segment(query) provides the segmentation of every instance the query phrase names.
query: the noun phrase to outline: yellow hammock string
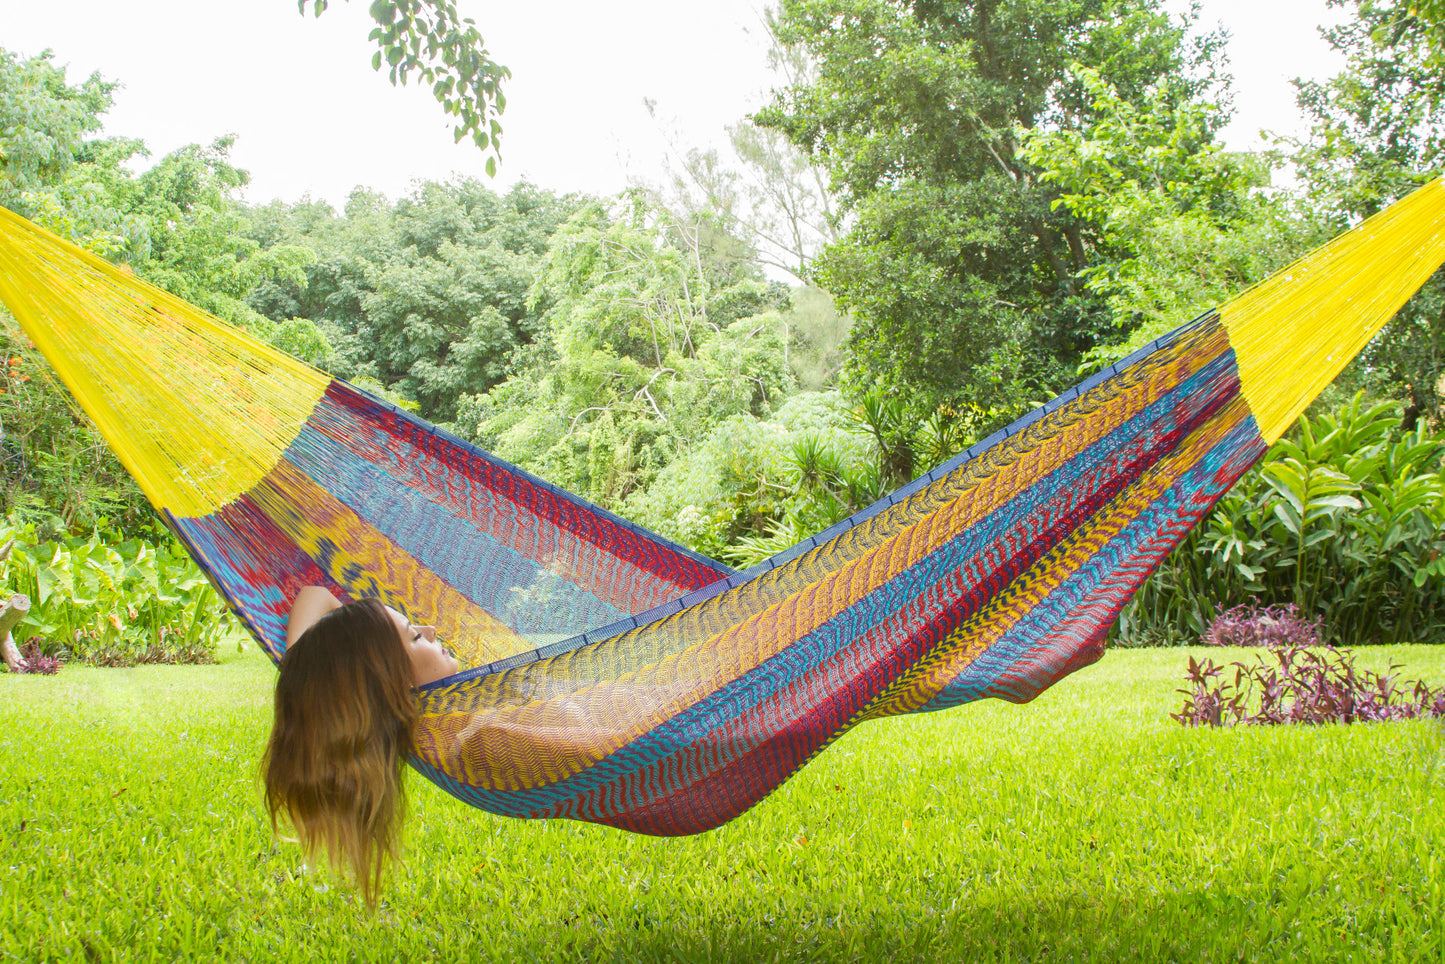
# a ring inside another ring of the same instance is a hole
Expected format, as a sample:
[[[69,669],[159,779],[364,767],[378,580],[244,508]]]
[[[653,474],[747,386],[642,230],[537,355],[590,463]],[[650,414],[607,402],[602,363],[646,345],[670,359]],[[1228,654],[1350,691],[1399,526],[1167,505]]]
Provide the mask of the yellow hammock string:
[[[1445,260],[1445,186],[1437,179],[1229,302],[1219,312],[1236,354],[1242,389],[1267,444],[1277,440],[1320,393]]]
[[[176,297],[138,279],[0,207],[0,296],[156,507],[181,516],[201,516],[224,505],[262,479],[298,433],[331,380],[327,376]]]

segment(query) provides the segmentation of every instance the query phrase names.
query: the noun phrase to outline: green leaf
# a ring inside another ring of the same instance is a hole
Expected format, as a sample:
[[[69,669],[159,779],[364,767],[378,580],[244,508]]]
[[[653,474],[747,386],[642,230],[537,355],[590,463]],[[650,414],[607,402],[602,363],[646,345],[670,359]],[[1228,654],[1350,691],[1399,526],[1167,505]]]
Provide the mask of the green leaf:
[[[1300,532],[1300,524],[1298,515],[1293,511],[1291,506],[1281,503],[1276,503],[1273,508],[1273,514],[1291,534],[1298,536]]]
[[[1263,479],[1298,513],[1304,513],[1304,501],[1307,491],[1304,479],[1296,465],[1291,462],[1281,461],[1267,464],[1262,471]]]
[[[396,6],[387,0],[374,0],[369,11],[372,18],[382,24],[389,25],[393,23],[397,13]]]

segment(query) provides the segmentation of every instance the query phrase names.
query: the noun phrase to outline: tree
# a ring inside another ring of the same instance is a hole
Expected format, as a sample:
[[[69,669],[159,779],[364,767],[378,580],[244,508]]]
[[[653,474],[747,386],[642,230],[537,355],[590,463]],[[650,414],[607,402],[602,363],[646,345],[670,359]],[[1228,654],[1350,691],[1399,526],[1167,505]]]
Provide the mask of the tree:
[[[116,83],[103,81],[97,72],[75,87],[66,82],[64,68],[53,66],[51,51],[23,61],[17,53],[0,48],[0,116],[5,122],[0,128],[0,202],[11,208],[24,194],[59,182],[83,148],[85,136],[101,129],[100,115],[111,107]]]
[[[1088,368],[1103,367],[1274,273],[1321,239],[1317,220],[1300,216],[1287,196],[1264,191],[1282,160],[1277,153],[1237,153],[1225,151],[1212,137],[1222,106],[1206,99],[1175,97],[1167,81],[1147,91],[1141,103],[1129,102],[1095,70],[1077,66],[1072,72],[1089,97],[1094,121],[1090,129],[1032,129],[1021,140],[1021,155],[1040,171],[1039,179],[1061,193],[1054,206],[1068,210],[1097,237],[1110,259],[1098,261],[1080,276],[1090,290],[1105,295],[1117,326],[1132,332],[1128,341],[1101,344],[1088,354]]]
[[[116,83],[102,80],[97,72],[75,86],[67,82],[64,68],[54,66],[49,50],[29,59],[0,48],[0,203],[86,248],[106,256],[132,258],[146,254],[146,232],[143,224],[124,210],[131,176],[124,163],[145,154],[144,145],[132,139],[89,137],[101,129],[101,116],[111,107]]]
[[[511,76],[509,70],[492,60],[472,19],[459,17],[454,0],[373,0],[368,11],[377,24],[369,36],[379,47],[372,60],[375,70],[388,69],[391,83],[405,85],[414,73],[420,81],[429,85],[445,113],[457,118],[453,131],[456,142],[469,135],[478,148],[492,152],[485,163],[488,175],[495,175],[501,130],[500,117],[506,106],[501,84]],[[315,17],[327,10],[330,0],[310,0]],[[306,12],[308,0],[297,0],[302,15]]]
[[[246,222],[233,196],[249,179],[248,173],[231,165],[228,154],[235,138],[222,136],[206,148],[191,144],[170,154],[139,176],[129,199],[129,208],[147,224],[148,256],[135,262],[136,274],[232,324],[249,329],[264,338],[273,331],[247,303],[248,294],[264,279],[281,276],[304,284],[304,269],[315,257],[305,246],[290,244],[263,248],[245,234]]]
[[[680,148],[672,144],[677,166],[670,171],[671,183],[660,189],[641,184],[659,208],[668,211],[680,222],[707,223],[736,240],[732,255],[793,276],[799,283],[808,284],[811,264],[824,244],[838,239],[837,218],[821,172],[780,133],[750,124],[735,124],[728,128],[735,164],[730,164],[714,149]]]
[[[248,212],[249,238],[266,252],[302,245],[314,254],[301,279],[277,275],[251,289],[250,304],[280,326],[307,318],[327,334],[330,367],[338,374],[413,400],[422,416],[441,423],[454,421],[461,396],[485,392],[502,381],[515,354],[537,339],[546,302],[531,295],[551,235],[579,203],[523,183],[500,196],[475,180],[464,179],[449,183],[425,183],[393,206],[381,196],[358,190],[350,198],[343,218],[316,202],[270,206]]]
[[[802,285],[791,292],[789,308],[782,312],[785,357],[804,389],[817,390],[835,386],[842,359],[840,347],[852,320],[837,309],[833,296],[810,282],[815,259],[824,246],[841,238],[840,221],[826,183],[826,173],[779,132],[747,122],[728,127],[732,156],[722,157],[717,149],[683,148],[676,133],[664,131],[669,147],[669,182],[661,187],[638,183],[657,212],[665,212],[678,235],[689,235],[694,249],[706,249],[714,269],[727,265],[728,272],[748,263],[774,275],[788,274]],[[776,44],[771,54],[790,78],[806,73],[796,54]],[[656,120],[655,104],[648,102],[648,108]]]
[[[553,236],[532,298],[548,301],[545,334],[521,356],[520,368],[508,381],[465,406],[485,443],[503,456],[603,505],[616,506],[720,422],[736,414],[765,415],[792,389],[775,308],[782,293],[770,288],[747,263],[716,256],[716,245],[730,247],[737,241],[680,226],[636,192],[607,207],[596,201],[577,211]]]
[[[1092,101],[1068,68],[1075,62],[1094,67],[1122,98],[1136,104],[1164,78],[1172,78],[1171,96],[1184,99],[1210,87],[1221,37],[1209,34],[1192,47],[1185,39],[1186,22],[1175,22],[1144,0],[784,0],[777,24],[781,40],[804,49],[816,66],[816,79],[790,85],[755,119],[783,132],[827,170],[844,212],[855,220],[849,235],[825,249],[816,276],[855,316],[846,375],[855,393],[873,386],[901,395],[920,412],[945,404],[1017,409],[1068,384],[1083,352],[1114,335],[1105,301],[1080,276],[1101,259],[1102,241],[1070,210],[1051,205],[1059,194],[1019,152],[1020,132],[1038,127],[1087,130],[1096,122]]]
[[[301,279],[282,275],[263,279],[249,294],[250,305],[274,323],[301,316],[331,331],[338,350],[336,374],[351,378],[371,358],[371,347],[361,339],[365,315],[361,301],[373,291],[367,280],[367,269],[396,257],[402,243],[395,228],[393,206],[383,195],[359,187],[352,192],[340,216],[328,204],[308,199],[289,204],[279,201],[242,211],[248,223],[246,234],[265,250],[279,245],[300,245],[308,248],[316,255]]]
[[[83,246],[109,257],[139,258],[148,248],[146,225],[126,212],[131,176],[122,163],[145,150],[140,142],[90,137],[101,129],[101,115],[110,107],[114,85],[94,75],[72,86],[47,52],[31,59],[0,49],[0,204],[32,219]],[[142,495],[14,320],[0,307],[0,514],[29,513],[58,516],[64,525],[87,526],[104,515],[128,525],[151,517]]]
[[[1362,19],[1369,19],[1374,25],[1375,40],[1383,41],[1388,45],[1396,44],[1408,35],[1412,35],[1438,66],[1445,54],[1445,0],[1416,0],[1407,4],[1377,0],[1361,7]],[[1331,6],[1345,6],[1345,0],[1332,0]]]
[[[28,59],[0,49],[0,203],[107,258],[124,263],[137,274],[233,322],[315,355],[323,345],[300,325],[276,329],[244,303],[259,279],[281,275],[304,280],[299,270],[311,257],[305,248],[279,246],[263,251],[244,235],[233,192],[247,177],[228,162],[229,138],[208,147],[186,146],[137,176],[127,163],[147,153],[140,140],[95,137],[116,86],[95,76],[72,86],[47,53]],[[0,509],[58,516],[65,527],[87,528],[107,518],[133,530],[154,520],[143,496],[21,330],[8,315],[0,311],[0,341],[4,362],[0,375],[0,425],[3,429],[4,453]]]
[[[727,127],[732,159],[720,158],[718,150],[683,147],[676,132],[663,131],[670,149],[671,185],[653,192],[661,206],[690,219],[700,217],[716,221],[722,230],[744,242],[752,258],[764,268],[785,272],[806,286],[812,282],[812,264],[822,248],[840,237],[841,219],[829,191],[826,171],[812,158],[798,149],[784,132],[748,121]],[[769,10],[763,19],[770,39],[769,61],[773,71],[791,86],[815,81],[812,65],[800,46],[789,46],[780,41],[775,14]],[[656,121],[656,103],[649,100],[645,106]]]

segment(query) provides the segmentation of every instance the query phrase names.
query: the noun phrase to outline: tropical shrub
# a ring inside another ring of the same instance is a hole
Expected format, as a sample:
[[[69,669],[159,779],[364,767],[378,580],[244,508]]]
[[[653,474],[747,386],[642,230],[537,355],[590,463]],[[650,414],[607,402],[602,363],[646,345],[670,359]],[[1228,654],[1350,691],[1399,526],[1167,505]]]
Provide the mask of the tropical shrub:
[[[1235,662],[1232,682],[1225,674],[1225,668],[1209,659],[1198,661],[1191,656],[1187,672],[1187,688],[1178,691],[1186,697],[1180,711],[1170,717],[1184,725],[1210,725],[1375,722],[1445,716],[1445,687],[1432,688],[1420,680],[1399,680],[1399,665],[1392,665],[1384,674],[1356,667],[1350,651],[1284,644],[1270,648],[1268,656],[1257,654],[1253,662]]]
[[[1259,467],[1247,474],[1161,566],[1121,614],[1119,640],[1127,645],[1190,642],[1204,634],[1222,605],[1294,606],[1303,620],[1321,619],[1326,640],[1339,644],[1445,641],[1445,533],[1445,484],[1438,473],[1444,440],[1421,425],[1404,433],[1394,404],[1368,404],[1358,397],[1327,415],[1302,418],[1291,435],[1274,444]]]
[[[53,675],[59,671],[60,661],[57,657],[44,655],[38,638],[33,638],[18,647],[22,662],[17,672],[24,674]]]
[[[853,429],[847,406],[837,392],[806,392],[787,399],[766,421],[742,412],[713,427],[701,441],[662,470],[651,485],[627,498],[621,512],[637,522],[712,557],[745,566],[774,553],[756,540],[777,539],[781,550],[800,540],[776,533],[803,530],[809,536],[851,512],[847,505],[831,505],[823,494],[814,499],[811,493],[829,491],[845,473],[868,492],[856,493],[863,500],[877,488],[862,465],[868,462],[867,441]]]
[[[40,654],[105,665],[130,665],[147,662],[212,662],[221,639],[236,628],[236,622],[199,568],[175,541],[162,533],[153,539],[115,537],[98,530],[86,537],[60,536],[53,539],[38,538],[35,525],[0,528],[0,541],[15,540],[1,573],[7,593],[23,593],[31,599],[31,610],[12,632],[17,639],[37,638]]]
[[[941,464],[976,439],[979,425],[995,413],[944,407],[923,417],[901,402],[871,392],[854,401],[835,391],[799,393],[784,401],[766,422],[742,413],[715,427],[704,440],[659,473],[654,483],[629,498],[621,508],[625,515],[697,550],[744,569],[844,520],[913,478],[920,466]]]
[[[1316,646],[1320,644],[1321,624],[1319,619],[1305,620],[1294,603],[1283,606],[1263,606],[1256,602],[1249,602],[1220,611],[1200,639],[1202,644],[1212,646]]]

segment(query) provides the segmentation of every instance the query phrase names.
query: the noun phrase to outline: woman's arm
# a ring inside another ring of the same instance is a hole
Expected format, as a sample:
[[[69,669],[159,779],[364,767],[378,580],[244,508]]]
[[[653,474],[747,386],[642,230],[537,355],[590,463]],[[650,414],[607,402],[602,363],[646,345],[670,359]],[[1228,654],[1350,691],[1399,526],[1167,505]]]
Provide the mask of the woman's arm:
[[[317,586],[308,586],[301,589],[293,603],[288,622],[286,644],[288,648],[301,635],[327,613],[338,608],[342,605],[327,589]]]

